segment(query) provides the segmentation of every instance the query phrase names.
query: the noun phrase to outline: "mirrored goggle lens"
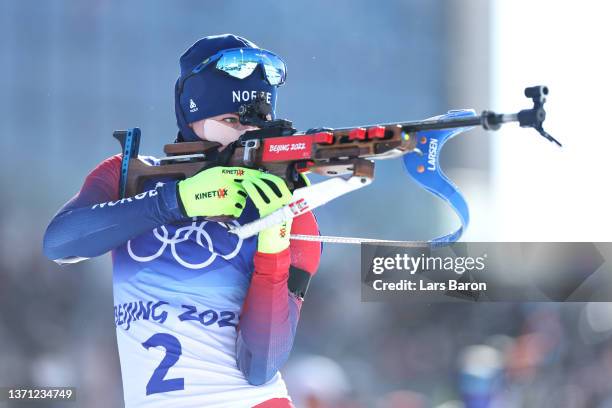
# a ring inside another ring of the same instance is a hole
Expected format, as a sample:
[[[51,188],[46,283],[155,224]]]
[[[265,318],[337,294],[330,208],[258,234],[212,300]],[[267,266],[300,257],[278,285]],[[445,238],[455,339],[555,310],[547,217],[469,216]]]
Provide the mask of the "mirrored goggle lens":
[[[285,82],[286,74],[286,70],[284,62],[277,56],[267,51],[258,49],[237,49],[224,52],[216,64],[216,68],[223,71],[236,78],[243,79],[247,77],[253,73],[257,66],[261,63],[264,69],[264,73],[269,83],[274,86],[280,85]]]

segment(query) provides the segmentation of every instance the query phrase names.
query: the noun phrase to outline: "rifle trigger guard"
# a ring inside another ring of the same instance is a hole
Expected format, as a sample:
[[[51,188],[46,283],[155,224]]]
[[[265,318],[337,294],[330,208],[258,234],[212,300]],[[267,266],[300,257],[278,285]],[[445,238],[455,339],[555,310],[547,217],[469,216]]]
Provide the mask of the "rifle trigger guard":
[[[255,162],[256,154],[261,144],[260,139],[250,139],[245,142],[244,147],[243,160],[246,166],[252,166]]]

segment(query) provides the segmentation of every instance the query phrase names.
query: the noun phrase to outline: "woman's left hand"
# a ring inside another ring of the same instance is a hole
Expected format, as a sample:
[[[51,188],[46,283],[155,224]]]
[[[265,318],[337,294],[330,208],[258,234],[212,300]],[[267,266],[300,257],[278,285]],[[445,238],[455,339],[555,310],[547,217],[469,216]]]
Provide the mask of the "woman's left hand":
[[[289,190],[284,180],[279,177],[269,174],[261,172],[258,174],[250,173],[241,184],[259,211],[261,217],[266,216],[278,209],[288,204],[292,198],[292,194]],[[260,232],[258,239],[258,251],[262,253],[278,253],[286,250],[289,246],[289,240],[292,220],[288,220],[281,224],[276,225]]]

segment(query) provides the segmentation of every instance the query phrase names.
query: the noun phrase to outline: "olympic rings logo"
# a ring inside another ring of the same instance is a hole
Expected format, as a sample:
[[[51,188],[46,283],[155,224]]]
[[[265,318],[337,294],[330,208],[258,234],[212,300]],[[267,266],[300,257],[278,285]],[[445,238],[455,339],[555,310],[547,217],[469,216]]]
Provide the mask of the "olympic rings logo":
[[[228,254],[218,254],[214,249],[212,240],[209,234],[203,227],[210,221],[203,221],[199,224],[194,220],[191,225],[183,227],[177,229],[171,238],[169,232],[165,225],[153,230],[154,237],[161,242],[161,246],[154,254],[146,256],[137,255],[132,248],[131,239],[127,243],[127,250],[130,257],[137,262],[150,262],[160,257],[169,245],[171,253],[176,261],[181,265],[190,269],[199,269],[204,268],[213,263],[215,259],[219,256],[227,260],[234,258],[239,252],[242,246],[243,239],[238,237],[235,249]],[[195,264],[190,263],[181,258],[177,251],[177,245],[185,241],[189,240],[195,232],[195,242],[201,247],[205,247],[202,238],[206,241],[206,246],[211,255],[203,262]],[[236,226],[241,226],[235,219],[231,222]]]

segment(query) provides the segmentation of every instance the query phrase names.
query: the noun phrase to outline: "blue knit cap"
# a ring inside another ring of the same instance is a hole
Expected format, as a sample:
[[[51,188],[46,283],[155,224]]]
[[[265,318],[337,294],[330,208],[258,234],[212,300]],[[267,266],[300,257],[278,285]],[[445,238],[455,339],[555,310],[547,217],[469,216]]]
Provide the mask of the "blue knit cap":
[[[184,80],[182,92],[179,88],[179,81],[189,75],[195,67],[207,58],[222,50],[242,47],[259,48],[256,44],[244,38],[231,34],[223,34],[200,39],[184,52],[180,59],[180,68],[181,72],[175,87],[175,112],[179,129],[184,141],[195,141],[200,140],[187,124],[206,118],[226,113],[238,112],[240,106],[251,101],[253,97],[263,91],[269,98],[272,109],[272,116],[274,117],[276,102],[276,86],[271,86],[265,79],[260,65],[253,74],[243,79],[234,78],[216,69],[212,63],[200,72]]]

